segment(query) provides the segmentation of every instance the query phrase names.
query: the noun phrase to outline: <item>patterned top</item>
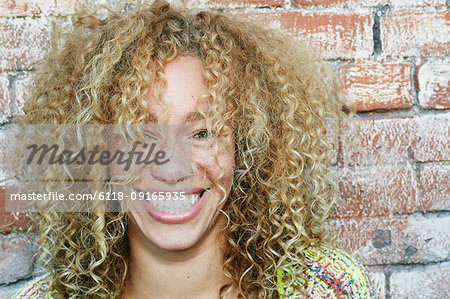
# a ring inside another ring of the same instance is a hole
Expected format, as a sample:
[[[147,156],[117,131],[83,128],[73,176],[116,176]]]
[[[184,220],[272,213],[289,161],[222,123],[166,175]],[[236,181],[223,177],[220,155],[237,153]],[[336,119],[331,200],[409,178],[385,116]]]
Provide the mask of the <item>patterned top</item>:
[[[277,278],[279,286],[278,290],[280,298],[286,298],[290,299],[297,298],[319,298],[348,299],[352,298],[365,299],[371,299],[376,298],[375,291],[370,279],[366,270],[359,262],[344,251],[324,246],[310,248],[305,251],[307,267],[306,273],[306,283],[297,278],[290,287],[286,287],[284,281],[288,280],[288,276],[283,271],[277,270]]]
[[[343,251],[325,246],[312,248],[305,251],[307,267],[306,274],[306,283],[298,279],[288,288],[285,283],[289,277],[279,269],[277,275],[279,285],[278,290],[280,299],[308,298],[347,299],[372,299],[376,298],[374,288],[365,269],[359,262]],[[50,279],[48,275],[44,275],[31,281],[14,295],[11,299],[51,299],[56,298],[57,290],[50,291]]]

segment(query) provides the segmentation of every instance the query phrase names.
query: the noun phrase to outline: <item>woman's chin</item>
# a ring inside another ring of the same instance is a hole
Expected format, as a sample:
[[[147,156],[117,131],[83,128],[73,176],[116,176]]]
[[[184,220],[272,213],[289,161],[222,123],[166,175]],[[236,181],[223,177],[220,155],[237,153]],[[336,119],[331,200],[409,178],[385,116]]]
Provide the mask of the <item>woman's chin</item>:
[[[214,242],[225,224],[225,221],[219,221],[220,215],[222,215],[218,210],[216,204],[219,201],[215,200],[215,194],[209,194],[198,202],[200,211],[197,211],[195,216],[185,221],[170,221],[175,215],[170,216],[162,214],[160,215],[156,212],[130,212],[131,223],[129,223],[128,234],[130,242],[143,241],[155,249],[158,248],[165,251],[180,251],[192,249],[194,247],[202,247],[202,244]],[[184,217],[180,212],[180,217]]]

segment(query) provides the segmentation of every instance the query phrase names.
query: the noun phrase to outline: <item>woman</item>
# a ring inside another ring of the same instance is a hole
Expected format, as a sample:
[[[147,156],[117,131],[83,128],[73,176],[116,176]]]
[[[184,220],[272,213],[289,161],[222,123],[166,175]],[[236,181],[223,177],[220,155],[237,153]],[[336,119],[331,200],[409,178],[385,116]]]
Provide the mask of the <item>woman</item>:
[[[171,168],[142,168],[163,186],[170,186],[173,193],[182,182],[188,182],[192,188],[183,189],[191,201],[176,211],[169,198],[165,198],[163,206],[151,201],[148,212],[40,213],[38,227],[40,241],[38,255],[48,274],[30,283],[17,294],[15,298],[73,298],[77,297],[154,298],[374,298],[374,292],[364,267],[344,252],[332,247],[333,236],[325,221],[331,211],[327,201],[332,183],[327,179],[327,167],[334,145],[326,139],[325,120],[339,125],[348,108],[340,101],[339,88],[332,84],[329,74],[307,48],[281,32],[267,29],[214,12],[177,10],[165,2],[157,2],[153,6],[130,13],[114,13],[102,20],[90,14],[74,19],[77,29],[68,35],[62,50],[54,50],[36,74],[35,91],[18,123],[89,124],[139,124],[150,123],[192,125],[192,172],[175,171]],[[111,164],[106,173],[111,181],[126,172],[121,165]],[[133,186],[139,192],[153,191],[142,182]]]

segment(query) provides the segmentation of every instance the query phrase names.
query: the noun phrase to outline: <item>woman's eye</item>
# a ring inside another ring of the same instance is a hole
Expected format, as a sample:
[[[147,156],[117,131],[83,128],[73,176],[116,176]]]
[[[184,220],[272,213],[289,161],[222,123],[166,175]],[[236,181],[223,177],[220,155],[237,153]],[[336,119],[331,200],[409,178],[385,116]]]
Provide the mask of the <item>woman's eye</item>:
[[[200,130],[195,133],[194,133],[193,137],[196,139],[205,139],[210,137],[211,135],[209,131],[207,130]]]

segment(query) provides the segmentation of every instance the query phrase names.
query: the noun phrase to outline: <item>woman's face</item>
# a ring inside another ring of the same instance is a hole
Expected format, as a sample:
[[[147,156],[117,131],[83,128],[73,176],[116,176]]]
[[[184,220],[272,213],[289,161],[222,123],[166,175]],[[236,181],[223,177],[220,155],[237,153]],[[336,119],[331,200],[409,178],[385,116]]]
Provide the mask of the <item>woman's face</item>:
[[[167,82],[167,87],[163,96],[166,102],[158,101],[151,96],[147,98],[150,112],[155,119],[160,119],[169,108],[165,124],[189,124],[189,134],[192,144],[192,157],[180,157],[189,160],[180,163],[189,166],[189,171],[180,171],[176,161],[166,165],[150,166],[141,173],[151,174],[153,180],[157,180],[158,190],[145,183],[138,183],[136,191],[150,192],[155,191],[175,191],[185,192],[185,201],[182,207],[178,206],[172,206],[169,199],[149,201],[149,212],[129,212],[130,220],[128,224],[129,238],[136,238],[146,246],[167,250],[185,250],[197,245],[214,242],[225,222],[223,216],[219,211],[225,204],[223,192],[218,185],[223,186],[227,198],[232,185],[234,161],[234,142],[226,146],[224,150],[217,152],[214,145],[208,147],[207,142],[210,138],[207,133],[206,120],[200,117],[198,110],[205,112],[209,109],[208,103],[203,103],[196,107],[197,99],[202,95],[208,94],[208,88],[203,76],[203,64],[199,58],[191,56],[179,56],[165,66],[165,75]],[[112,170],[112,174],[122,171],[116,167]]]

